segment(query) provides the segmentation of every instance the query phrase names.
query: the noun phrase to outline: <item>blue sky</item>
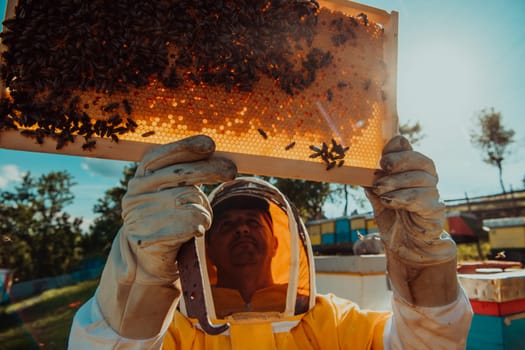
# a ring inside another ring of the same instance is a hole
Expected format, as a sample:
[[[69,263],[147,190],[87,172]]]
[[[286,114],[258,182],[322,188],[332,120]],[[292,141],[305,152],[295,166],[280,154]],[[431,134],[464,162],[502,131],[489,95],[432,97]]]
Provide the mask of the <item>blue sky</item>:
[[[399,13],[398,82],[398,111],[401,122],[420,122],[426,136],[417,148],[435,160],[440,176],[439,188],[443,199],[455,199],[466,195],[472,196],[500,193],[497,169],[482,162],[480,151],[471,146],[469,135],[473,125],[473,119],[482,109],[493,108],[502,113],[504,126],[515,130],[515,142],[511,147],[512,153],[503,164],[504,182],[507,188],[522,189],[525,175],[525,63],[525,1],[521,0],[364,0],[360,3]],[[91,220],[93,206],[106,190],[118,184],[124,166],[130,163],[84,158],[15,151],[0,149],[0,190],[12,189],[22,174],[29,171],[36,176],[52,171],[65,170],[72,174],[77,184],[73,189],[76,197],[75,203],[67,209],[73,216],[84,217],[87,225]],[[341,210],[329,205],[328,214],[339,215]],[[0,1],[1,9],[5,8],[5,1]]]

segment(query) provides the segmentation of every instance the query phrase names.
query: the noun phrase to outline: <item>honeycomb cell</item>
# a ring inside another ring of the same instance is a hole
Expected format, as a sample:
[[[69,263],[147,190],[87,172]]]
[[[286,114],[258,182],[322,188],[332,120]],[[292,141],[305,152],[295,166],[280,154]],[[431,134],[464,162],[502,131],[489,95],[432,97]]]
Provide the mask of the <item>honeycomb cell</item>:
[[[138,126],[132,131],[118,136],[123,140],[141,143],[166,143],[199,133],[209,134],[214,137],[219,151],[266,157],[299,160],[303,162],[323,164],[322,157],[313,157],[311,146],[336,145],[349,148],[344,155],[345,164],[343,168],[376,168],[384,141],[392,136],[395,123],[395,68],[392,60],[396,47],[392,43],[397,34],[387,24],[391,17],[372,10],[368,17],[362,15],[363,7],[353,8],[351,3],[342,5],[340,1],[320,1],[321,7],[317,15],[318,25],[309,43],[304,38],[290,48],[288,73],[276,79],[269,74],[258,76],[249,90],[234,84],[228,87],[200,80],[196,81],[190,68],[178,72],[182,81],[174,87],[164,85],[162,74],[152,74],[144,87],[129,86],[129,91],[116,90],[109,94],[94,90],[72,89],[71,95],[80,97],[78,104],[93,121],[108,121],[115,113],[133,120]],[[282,69],[277,63],[272,63],[266,69]],[[238,73],[242,67],[230,68],[229,73]],[[116,102],[119,107],[105,108]],[[320,66],[315,70],[309,70],[312,65]],[[169,62],[177,61],[170,57]],[[325,65],[319,63],[326,59]]]

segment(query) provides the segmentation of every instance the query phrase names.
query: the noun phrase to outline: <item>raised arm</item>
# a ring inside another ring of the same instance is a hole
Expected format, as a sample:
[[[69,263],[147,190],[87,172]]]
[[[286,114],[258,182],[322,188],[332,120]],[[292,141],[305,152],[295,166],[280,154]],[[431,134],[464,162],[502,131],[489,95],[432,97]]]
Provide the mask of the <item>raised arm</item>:
[[[71,332],[69,345],[71,349],[104,348],[117,349],[121,347],[142,348],[160,347],[163,335],[170,323],[181,292],[177,267],[175,262],[179,248],[183,243],[196,236],[202,235],[211,225],[212,216],[209,203],[205,195],[196,185],[211,184],[233,179],[236,174],[236,166],[228,160],[214,157],[215,144],[209,137],[199,135],[159,147],[148,153],[139,164],[134,178],[130,180],[127,191],[122,202],[124,224],[115,238],[104,269],[95,297],[80,309],[75,318]]]
[[[432,160],[420,153],[413,150],[408,141],[402,136],[396,136],[385,146],[380,164],[382,169],[372,187],[366,189],[366,193],[373,206],[375,219],[380,230],[386,251],[388,272],[394,291],[394,314],[390,326],[393,333],[386,336],[392,348],[415,349],[448,349],[463,348],[470,325],[471,313],[470,305],[458,283],[456,268],[456,246],[450,235],[443,230],[446,218],[444,205],[440,200],[437,188],[438,178],[435,166]]]

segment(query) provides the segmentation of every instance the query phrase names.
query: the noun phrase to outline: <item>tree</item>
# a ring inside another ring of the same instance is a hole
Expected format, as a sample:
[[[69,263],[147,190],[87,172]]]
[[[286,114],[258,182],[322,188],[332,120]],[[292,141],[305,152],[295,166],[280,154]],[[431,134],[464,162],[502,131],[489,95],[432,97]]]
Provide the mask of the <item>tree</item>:
[[[137,164],[133,163],[123,169],[123,177],[120,181],[118,186],[108,189],[105,193],[103,198],[99,198],[93,209],[94,213],[98,215],[90,227],[89,232],[84,238],[83,246],[87,255],[102,255],[106,256],[109,252],[113,239],[122,225],[123,221],[121,216],[122,212],[121,201],[127,190],[127,186],[129,181],[133,176],[137,168]]]
[[[407,138],[412,145],[415,145],[419,143],[426,135],[422,134],[422,128],[419,122],[412,124],[408,120],[406,123],[400,124],[399,129],[399,133]]]
[[[128,182],[133,176],[137,168],[137,164],[132,164],[124,168],[123,177],[120,181],[119,186],[111,188],[105,192],[104,197],[99,199],[95,205],[93,211],[98,215],[89,229],[89,233],[84,238],[82,244],[87,256],[106,256],[109,252],[113,239],[123,223],[121,216],[122,212],[121,202],[123,197],[126,192]]]
[[[484,152],[483,161],[498,168],[500,186],[503,192],[506,192],[503,181],[503,169],[502,165],[505,158],[509,152],[507,148],[510,144],[514,142],[513,138],[515,133],[514,130],[504,128],[502,124],[502,116],[500,112],[497,112],[492,108],[488,110],[484,109],[479,113],[475,122],[476,129],[472,130],[470,135],[472,144],[480,149]]]
[[[24,175],[21,182],[12,192],[6,191],[0,193],[2,203],[0,207],[0,233],[2,237],[0,253],[0,266],[7,267],[15,270],[15,276],[20,280],[24,280],[57,275],[70,272],[76,268],[82,254],[79,244],[81,237],[81,227],[82,219],[70,217],[63,209],[72,202],[74,197],[70,190],[74,183],[70,174],[66,172],[51,172],[36,179],[32,177],[29,172]]]
[[[325,218],[322,208],[326,200],[334,200],[334,192],[329,183],[312,181],[272,177],[267,180],[278,188],[282,193],[288,197],[291,202],[295,205],[300,215],[305,221]]]

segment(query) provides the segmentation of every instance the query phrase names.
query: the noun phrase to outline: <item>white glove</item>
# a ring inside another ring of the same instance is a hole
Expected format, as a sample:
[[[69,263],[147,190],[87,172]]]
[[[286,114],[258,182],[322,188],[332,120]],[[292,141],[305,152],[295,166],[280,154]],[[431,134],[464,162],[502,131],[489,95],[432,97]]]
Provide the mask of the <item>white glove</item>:
[[[195,236],[200,236],[210,227],[212,219],[211,208],[206,195],[196,186],[200,184],[213,184],[233,179],[236,175],[236,166],[227,159],[211,157],[216,147],[213,140],[207,136],[199,135],[159,147],[146,154],[139,165],[134,178],[129,181],[127,192],[122,201],[122,215],[124,223],[115,239],[103,272],[97,294],[97,300],[106,321],[117,333],[126,338],[143,339],[158,335],[169,323],[180,294],[177,266],[175,262],[179,248],[182,244]]]
[[[408,141],[403,136],[395,136],[384,148],[380,164],[382,169],[375,180],[372,187],[366,189],[366,193],[374,209],[374,215],[384,243],[387,255],[388,272],[396,294],[409,303],[420,306],[437,306],[446,305],[456,300],[458,291],[456,268],[456,247],[454,242],[443,229],[446,218],[444,204],[440,202],[437,187],[438,178],[433,161],[420,153],[413,151]]]

